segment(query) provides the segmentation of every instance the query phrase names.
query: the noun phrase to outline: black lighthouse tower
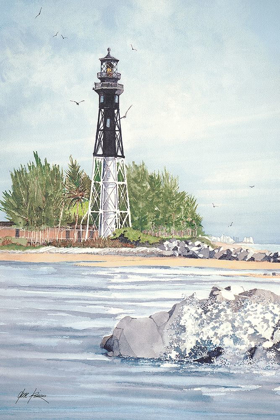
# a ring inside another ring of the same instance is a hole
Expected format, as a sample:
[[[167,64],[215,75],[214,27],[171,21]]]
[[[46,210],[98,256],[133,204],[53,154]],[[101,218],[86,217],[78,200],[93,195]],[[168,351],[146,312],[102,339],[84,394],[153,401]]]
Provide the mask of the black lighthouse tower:
[[[97,75],[100,82],[96,83],[93,89],[99,96],[99,106],[97,128],[93,156],[93,164],[92,181],[88,215],[87,226],[87,237],[90,224],[99,231],[99,236],[104,237],[110,236],[116,228],[131,226],[131,222],[126,175],[125,160],[122,137],[120,113],[119,114],[120,96],[124,90],[123,85],[119,83],[121,75],[118,71],[118,59],[112,57],[109,48],[106,56],[100,59],[101,63],[101,68]]]

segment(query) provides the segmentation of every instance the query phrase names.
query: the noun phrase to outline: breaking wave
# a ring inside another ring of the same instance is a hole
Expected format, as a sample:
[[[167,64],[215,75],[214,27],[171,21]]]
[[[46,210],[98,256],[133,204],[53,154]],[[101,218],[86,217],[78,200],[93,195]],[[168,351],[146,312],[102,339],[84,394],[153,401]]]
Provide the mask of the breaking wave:
[[[229,361],[236,362],[241,359],[250,361],[265,358],[269,361],[279,363],[280,325],[279,321],[280,313],[280,306],[278,302],[266,302],[259,298],[254,300],[246,299],[236,299],[232,293],[224,289],[222,293],[225,300],[221,301],[210,299],[203,302],[194,295],[186,299],[178,312],[178,316],[170,327],[169,332],[171,338],[166,355],[169,359],[178,360],[186,359],[199,362],[211,362],[219,356],[218,360],[222,362]]]

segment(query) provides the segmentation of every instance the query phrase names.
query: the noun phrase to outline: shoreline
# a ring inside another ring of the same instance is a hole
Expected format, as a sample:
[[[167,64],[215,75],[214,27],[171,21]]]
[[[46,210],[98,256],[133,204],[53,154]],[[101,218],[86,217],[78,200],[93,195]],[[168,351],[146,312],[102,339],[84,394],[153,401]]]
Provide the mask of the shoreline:
[[[81,266],[114,267],[145,266],[154,266],[183,267],[210,268],[246,271],[256,270],[265,271],[275,271],[274,277],[280,277],[280,263],[247,261],[238,261],[207,259],[196,259],[172,256],[165,257],[163,256],[138,256],[99,254],[77,253],[79,254],[51,253],[28,253],[24,252],[20,253],[14,253],[2,251],[0,254],[0,261],[13,262],[44,263],[74,262]],[[268,278],[270,277],[265,275],[263,276]]]

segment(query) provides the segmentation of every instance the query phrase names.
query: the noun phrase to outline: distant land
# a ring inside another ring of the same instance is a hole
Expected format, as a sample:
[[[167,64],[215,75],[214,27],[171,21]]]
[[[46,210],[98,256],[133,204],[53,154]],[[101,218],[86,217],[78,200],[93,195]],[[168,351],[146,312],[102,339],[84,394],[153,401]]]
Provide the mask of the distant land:
[[[222,234],[221,236],[215,236],[209,235],[208,237],[210,241],[215,242],[220,242],[228,244],[239,243],[254,244],[254,242],[253,237],[244,237],[243,241],[239,241],[239,238],[227,236],[227,235]]]

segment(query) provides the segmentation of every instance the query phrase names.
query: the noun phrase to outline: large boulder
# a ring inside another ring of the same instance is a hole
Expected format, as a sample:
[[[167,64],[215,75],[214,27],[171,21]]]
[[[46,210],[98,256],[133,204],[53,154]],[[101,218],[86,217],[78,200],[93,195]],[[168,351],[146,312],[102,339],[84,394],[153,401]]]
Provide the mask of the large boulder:
[[[247,258],[249,254],[249,251],[245,250],[242,250],[242,249],[238,252],[237,253],[237,260],[240,261],[245,261]]]
[[[208,259],[210,258],[210,252],[209,247],[204,247],[206,248],[203,248],[199,251],[198,256],[199,258]]]
[[[109,351],[109,355],[115,356],[153,358],[157,358],[164,350],[164,345],[163,347],[162,337],[159,332],[159,328],[167,317],[166,313],[159,313],[149,317],[136,319],[129,316],[122,319],[115,328],[112,336],[107,337],[101,345]]]
[[[268,254],[260,252],[256,252],[258,253],[254,253],[250,260],[258,262],[266,261],[270,261],[270,259],[268,255]]]
[[[270,357],[280,361],[280,296],[268,290],[254,289],[247,291],[238,286],[229,286],[225,288],[213,287],[207,299],[198,299],[193,295],[174,305],[171,310],[158,312],[148,317],[139,318],[125,317],[116,325],[112,335],[103,338],[101,347],[108,351],[108,356],[117,356],[139,358],[188,359],[201,363],[211,363],[218,357],[233,353],[237,353],[244,358],[251,359],[264,354],[270,353]]]

